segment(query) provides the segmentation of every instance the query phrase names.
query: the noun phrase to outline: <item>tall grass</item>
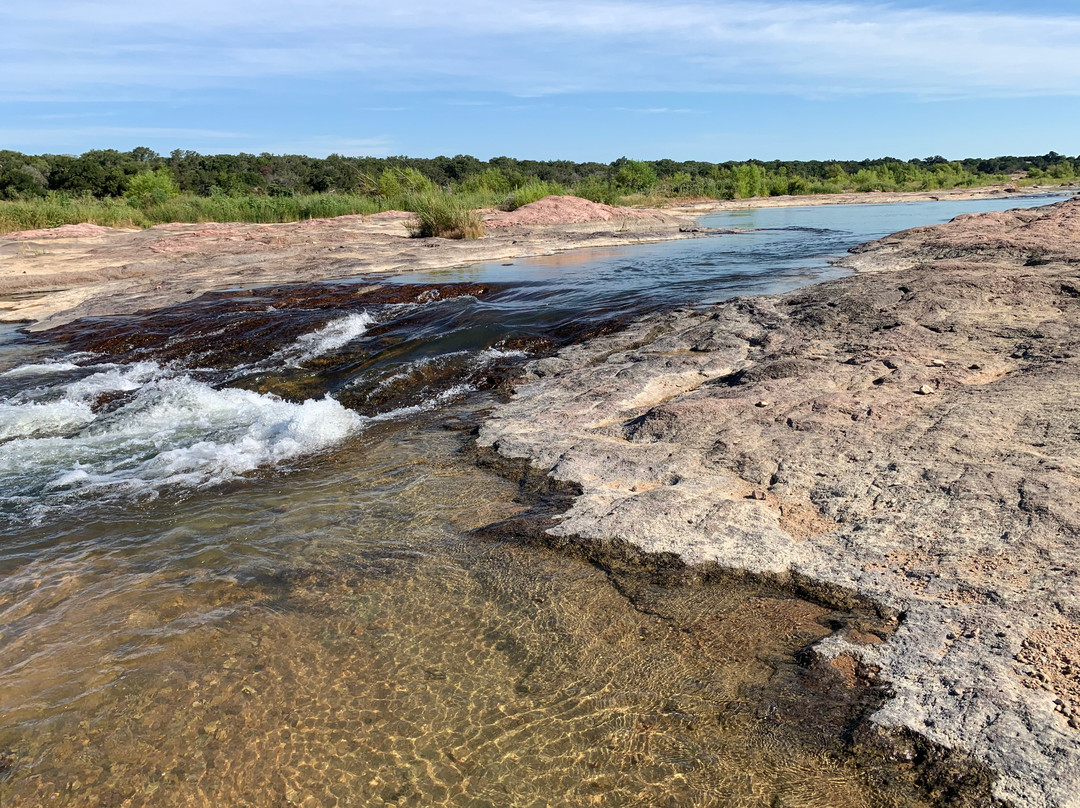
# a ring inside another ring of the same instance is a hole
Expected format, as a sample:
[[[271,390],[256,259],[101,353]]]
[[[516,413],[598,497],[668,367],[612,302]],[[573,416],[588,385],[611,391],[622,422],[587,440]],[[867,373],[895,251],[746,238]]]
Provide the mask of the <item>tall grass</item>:
[[[504,201],[504,195],[486,189],[468,190],[460,187],[449,193],[456,199],[459,200],[464,207],[472,209],[485,208],[498,208]],[[403,204],[408,204],[406,200]]]
[[[109,198],[100,200],[89,197],[78,197],[72,198],[62,195],[53,195],[48,197],[20,201],[0,202],[0,232],[5,232],[56,227],[61,225],[87,222],[116,227],[144,227],[149,225],[142,211],[122,199]]]
[[[439,237],[451,239],[472,239],[481,238],[484,233],[481,218],[479,212],[466,206],[461,199],[441,191],[436,190],[413,195],[406,200],[406,209],[415,213],[417,217],[416,221],[408,226],[410,234],[413,238],[424,237]]]
[[[569,193],[605,204],[662,206],[676,199],[697,198],[728,199],[770,195],[885,190],[927,190],[977,186],[1008,181],[1005,175],[978,174],[963,170],[958,164],[941,164],[930,170],[899,163],[861,169],[850,176],[837,165],[827,178],[813,179],[783,171],[769,172],[759,165],[748,164],[716,169],[708,176],[693,177],[684,171],[659,179],[650,187],[634,191],[609,178],[591,174],[568,188],[536,177],[508,176],[496,168],[467,178],[452,191],[444,191],[415,169],[386,169],[365,193],[334,193],[275,196],[256,194],[172,195],[173,187],[153,173],[144,174],[148,188],[127,198],[79,196],[61,192],[15,201],[0,201],[0,233],[53,227],[84,222],[113,227],[143,228],[170,222],[221,222],[274,223],[403,209],[414,211],[421,216],[418,235],[442,235],[457,238],[475,238],[483,234],[476,208],[514,209],[552,194]],[[1049,171],[1032,170],[1027,178],[1016,181],[1019,186],[1076,182],[1071,166]]]
[[[187,195],[144,205],[136,205],[124,199],[110,198],[74,197],[62,194],[53,194],[48,197],[0,203],[0,233],[55,227],[66,224],[91,223],[105,226],[142,228],[169,222],[223,222],[276,223],[354,214],[369,214],[401,206],[400,200],[387,200],[359,194],[317,194],[301,196],[234,196],[218,195],[206,197]]]

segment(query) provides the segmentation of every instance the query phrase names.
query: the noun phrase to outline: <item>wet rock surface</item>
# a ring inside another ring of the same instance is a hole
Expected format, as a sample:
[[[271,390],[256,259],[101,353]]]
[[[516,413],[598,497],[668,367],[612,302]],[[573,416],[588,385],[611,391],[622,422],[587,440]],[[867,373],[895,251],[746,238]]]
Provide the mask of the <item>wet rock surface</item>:
[[[900,624],[891,636],[868,642],[862,631],[840,632],[817,645],[817,652],[844,664],[876,667],[894,694],[870,718],[874,726],[909,731],[943,747],[966,751],[998,773],[995,796],[1021,806],[1080,806],[1080,733],[1077,728],[1080,663],[1080,293],[1080,199],[1039,209],[960,218],[940,227],[913,230],[872,243],[848,259],[861,273],[779,297],[738,299],[710,309],[649,316],[624,330],[531,363],[513,401],[499,408],[481,430],[478,442],[582,489],[549,535],[570,542],[627,544],[648,554],[667,554],[694,565],[744,570],[850,608],[867,599]]]
[[[42,341],[62,343],[75,351],[89,351],[123,363],[145,360],[198,362],[202,367],[228,368],[266,355],[343,313],[388,305],[413,305],[419,312],[426,303],[466,296],[477,297],[500,290],[497,285],[477,283],[423,284],[329,283],[321,284],[284,284],[280,286],[208,293],[168,308],[138,313],[143,316],[105,316],[81,318],[49,330],[37,337]]]

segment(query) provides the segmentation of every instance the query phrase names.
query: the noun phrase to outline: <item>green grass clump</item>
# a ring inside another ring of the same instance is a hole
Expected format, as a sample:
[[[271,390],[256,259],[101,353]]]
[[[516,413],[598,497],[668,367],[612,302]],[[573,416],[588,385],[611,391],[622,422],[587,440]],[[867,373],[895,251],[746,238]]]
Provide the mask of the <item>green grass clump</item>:
[[[143,213],[123,199],[109,198],[101,200],[82,196],[75,197],[54,193],[46,197],[0,203],[0,232],[53,228],[61,225],[87,222],[116,227],[147,227]]]
[[[408,226],[410,235],[415,238],[438,237],[452,239],[480,239],[484,234],[481,218],[478,211],[467,207],[460,199],[441,191],[430,191],[407,197],[405,209],[415,213],[417,217],[416,221]]]

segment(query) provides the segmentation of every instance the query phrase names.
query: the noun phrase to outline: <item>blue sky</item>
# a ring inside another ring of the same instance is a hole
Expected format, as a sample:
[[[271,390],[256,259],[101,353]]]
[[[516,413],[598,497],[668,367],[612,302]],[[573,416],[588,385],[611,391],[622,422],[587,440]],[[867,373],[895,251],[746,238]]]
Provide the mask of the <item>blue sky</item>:
[[[206,153],[230,152],[433,156],[439,154],[609,161],[619,156],[708,160],[963,156],[1080,152],[1080,10],[1077,1],[1018,2],[959,0],[937,3],[794,0],[772,2],[468,0],[376,3],[346,0],[193,0],[165,5],[139,0],[36,0],[0,7],[0,147],[28,152],[78,153],[92,148],[148,146],[163,153],[182,147]]]

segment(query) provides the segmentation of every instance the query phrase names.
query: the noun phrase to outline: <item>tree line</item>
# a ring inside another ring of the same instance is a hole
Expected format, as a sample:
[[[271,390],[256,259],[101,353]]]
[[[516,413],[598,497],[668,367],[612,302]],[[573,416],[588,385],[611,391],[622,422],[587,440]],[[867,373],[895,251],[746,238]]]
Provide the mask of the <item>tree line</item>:
[[[315,194],[350,194],[390,198],[420,183],[463,194],[510,195],[526,186],[575,193],[597,201],[614,202],[636,194],[650,196],[727,198],[850,191],[925,190],[1002,182],[1015,177],[1051,182],[1080,176],[1080,157],[1070,158],[1052,151],[1042,156],[978,158],[951,161],[939,156],[904,161],[888,157],[868,160],[711,162],[662,160],[640,161],[621,158],[610,163],[557,160],[542,161],[497,157],[485,161],[469,155],[427,158],[397,157],[350,157],[334,154],[322,159],[300,155],[244,154],[205,155],[183,149],[164,156],[141,146],[126,152],[110,149],[89,151],[80,155],[28,154],[0,149],[0,200],[28,200],[60,194],[101,199],[185,195],[208,198],[215,195],[276,197]]]

